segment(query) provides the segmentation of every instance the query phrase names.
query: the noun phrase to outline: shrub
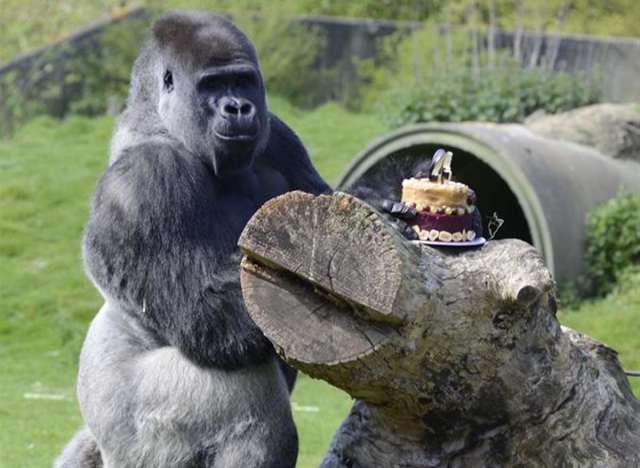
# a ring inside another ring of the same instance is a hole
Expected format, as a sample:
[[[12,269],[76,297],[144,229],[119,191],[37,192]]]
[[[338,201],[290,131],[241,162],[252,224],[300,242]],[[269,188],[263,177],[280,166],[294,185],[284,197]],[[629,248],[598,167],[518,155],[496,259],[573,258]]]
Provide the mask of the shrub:
[[[600,295],[606,294],[613,290],[616,284],[626,273],[629,268],[640,263],[640,194],[622,194],[604,204],[589,214],[587,222],[587,248],[585,258],[587,274],[591,288],[595,294]]]
[[[483,69],[476,77],[467,66],[458,66],[446,72],[434,73],[421,84],[410,88],[398,88],[383,96],[382,101],[383,114],[389,126],[394,127],[415,123],[436,121],[443,122],[455,122],[476,120],[494,122],[518,122],[537,110],[541,109],[548,113],[555,113],[594,103],[600,100],[600,89],[599,82],[583,76],[573,76],[566,73],[549,73],[537,68],[524,68],[515,62],[491,69]]]
[[[145,16],[138,18],[132,18],[125,22],[117,23],[105,29],[97,45],[85,54],[73,56],[66,65],[68,71],[65,77],[65,86],[76,88],[77,92],[69,103],[68,111],[75,114],[92,116],[102,114],[108,110],[115,111],[124,106],[128,94],[131,71],[134,62],[146,37],[146,33],[151,21],[150,17]]]
[[[299,107],[306,108],[315,106],[331,97],[331,92],[338,78],[335,69],[324,67],[318,62],[326,47],[326,39],[320,32],[278,12],[277,8],[273,11],[262,12],[259,17],[231,12],[232,19],[247,35],[255,44],[258,54],[265,84],[268,94],[283,96]]]
[[[111,106],[116,111],[124,104],[128,91],[131,67],[145,36],[150,20],[147,15],[137,15],[111,25],[95,35],[51,47],[22,66],[0,76],[0,124],[0,136],[9,135],[21,124],[38,115],[49,115],[62,118],[70,113],[92,116],[102,114]]]
[[[54,46],[23,67],[0,77],[0,136],[8,135],[21,124],[40,114],[62,117],[71,114],[93,116],[102,114],[106,111],[117,112],[126,102],[132,65],[146,36],[146,32],[152,20],[160,12],[154,10],[110,25],[95,35],[78,41]],[[260,15],[232,8],[228,13],[253,41],[257,48],[268,93],[285,97],[300,107],[311,107],[330,98],[338,78],[335,69],[321,66],[320,59],[326,46],[326,40],[321,34],[287,16],[289,4],[285,2],[281,5],[256,12]]]
[[[359,78],[364,84],[350,103],[353,107],[371,110],[377,108],[391,127],[420,122],[477,120],[495,122],[518,122],[539,109],[549,113],[555,113],[598,102],[602,96],[602,81],[597,70],[584,75],[550,71],[554,66],[540,60],[540,66],[532,66],[522,58],[517,58],[510,49],[489,50],[484,44],[484,32],[462,25],[455,25],[432,18],[422,28],[409,32],[405,31],[382,38],[378,46],[379,54],[377,58],[359,63]]]

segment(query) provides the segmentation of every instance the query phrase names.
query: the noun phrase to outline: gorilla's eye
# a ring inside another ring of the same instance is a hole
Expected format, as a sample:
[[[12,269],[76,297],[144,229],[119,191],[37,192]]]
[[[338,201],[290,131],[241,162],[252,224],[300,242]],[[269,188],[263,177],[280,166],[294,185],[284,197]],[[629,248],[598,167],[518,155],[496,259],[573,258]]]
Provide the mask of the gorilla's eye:
[[[171,71],[167,70],[164,75],[163,80],[165,89],[170,93],[173,89],[173,79]]]

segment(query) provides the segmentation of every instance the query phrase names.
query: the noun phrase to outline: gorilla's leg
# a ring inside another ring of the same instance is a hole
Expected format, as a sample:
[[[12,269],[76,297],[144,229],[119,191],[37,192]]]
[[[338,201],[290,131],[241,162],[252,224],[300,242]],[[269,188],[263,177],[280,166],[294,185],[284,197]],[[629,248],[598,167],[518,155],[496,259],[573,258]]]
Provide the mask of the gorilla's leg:
[[[61,455],[56,460],[54,464],[54,468],[102,468],[103,464],[100,452],[96,440],[87,427],[79,431],[65,447]]]
[[[239,434],[227,440],[222,448],[216,452],[210,463],[202,466],[208,468],[275,468],[294,467],[298,452],[298,439],[296,431],[291,431],[287,437],[274,437],[269,433],[273,430],[266,425],[259,431],[253,431],[252,437],[243,437]],[[264,451],[265,441],[271,439],[269,443],[271,450]],[[272,445],[276,441],[281,443],[278,445]],[[283,421],[283,427],[287,423]]]
[[[291,394],[295,385],[296,380],[298,371],[294,368],[288,365],[282,360],[278,359],[279,366],[282,373],[287,384],[288,389],[290,394]]]
[[[297,457],[297,434],[292,421],[285,379],[275,356],[265,363],[230,371],[196,365],[174,347],[156,345],[155,338],[120,307],[107,303],[96,316],[89,329],[81,355],[78,384],[78,397],[84,418],[99,443],[105,468],[207,468],[211,467],[240,468],[293,468]]]

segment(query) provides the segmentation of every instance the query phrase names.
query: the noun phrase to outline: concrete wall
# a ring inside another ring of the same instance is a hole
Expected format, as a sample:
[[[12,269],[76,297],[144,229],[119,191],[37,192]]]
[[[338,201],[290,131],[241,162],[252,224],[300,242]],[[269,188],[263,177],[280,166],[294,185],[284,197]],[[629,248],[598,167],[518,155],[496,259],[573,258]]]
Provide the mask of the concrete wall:
[[[521,55],[524,62],[528,63],[537,48],[537,64],[552,63],[551,69],[557,71],[580,72],[588,72],[596,71],[602,73],[605,100],[617,102],[640,101],[640,39],[630,38],[600,38],[591,36],[523,33],[521,39]],[[370,58],[376,55],[379,39],[391,33],[419,28],[422,24],[415,22],[400,22],[334,18],[328,17],[305,17],[303,21],[318,28],[327,34],[329,45],[324,63],[331,65],[339,64],[343,67],[353,68],[353,58]],[[506,31],[497,31],[495,41],[497,49],[513,49],[515,33]],[[355,74],[347,75],[355,79]]]
[[[640,85],[637,78],[640,74],[640,39],[595,38],[587,36],[545,35],[523,34],[522,41],[523,60],[528,61],[534,53],[538,63],[553,62],[552,69],[574,72],[600,70],[604,79],[605,99],[619,102],[640,100]],[[328,95],[340,96],[353,87],[357,80],[356,67],[357,59],[376,57],[379,49],[379,39],[394,32],[410,30],[421,27],[419,22],[399,22],[326,17],[302,17],[300,21],[325,33],[328,43],[326,53],[319,65],[323,67],[337,67],[340,78],[335,86],[341,87]],[[83,55],[88,48],[100,47],[98,37],[116,21],[146,17],[149,13],[143,9],[135,9],[127,17],[96,24],[81,30],[58,44],[18,57],[8,64],[0,65],[0,117],[4,122],[0,127],[0,133],[15,117],[15,112],[6,112],[2,105],[2,100],[7,98],[7,88],[2,86],[2,78],[13,72],[27,77],[33,68],[41,79],[60,79],[65,72],[63,64],[67,58],[76,54]],[[52,115],[65,115],[69,98],[73,100],[73,89],[65,90],[58,99],[46,104]],[[498,31],[495,42],[498,48],[513,48],[514,33]],[[33,80],[24,79],[22,93],[25,99],[32,99],[35,94]],[[38,59],[46,55],[48,59],[44,64]]]
[[[602,74],[605,100],[617,102],[640,101],[640,83],[637,79],[640,75],[640,39],[622,38],[597,38],[592,36],[578,35],[562,35],[546,34],[542,36],[528,33],[523,35],[522,41],[525,54],[531,54],[537,43],[540,43],[540,58],[538,62],[544,63],[545,58],[556,53],[555,59],[552,68],[557,71],[580,72],[587,72],[596,71]],[[514,33],[499,31],[496,37],[496,47],[501,48],[513,49]]]

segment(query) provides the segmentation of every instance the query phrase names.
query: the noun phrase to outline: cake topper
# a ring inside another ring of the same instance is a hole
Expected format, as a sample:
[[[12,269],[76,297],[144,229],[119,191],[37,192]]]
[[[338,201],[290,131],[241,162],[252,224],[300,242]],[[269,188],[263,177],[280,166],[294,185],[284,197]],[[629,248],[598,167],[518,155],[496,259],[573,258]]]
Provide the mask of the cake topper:
[[[447,181],[451,180],[452,174],[451,163],[453,154],[449,151],[446,151],[440,147],[433,155],[429,168],[429,181],[442,183],[445,177]]]
[[[488,219],[487,228],[489,235],[489,240],[493,240],[495,236],[504,223],[504,220],[498,217],[497,212],[494,212],[492,216]]]

